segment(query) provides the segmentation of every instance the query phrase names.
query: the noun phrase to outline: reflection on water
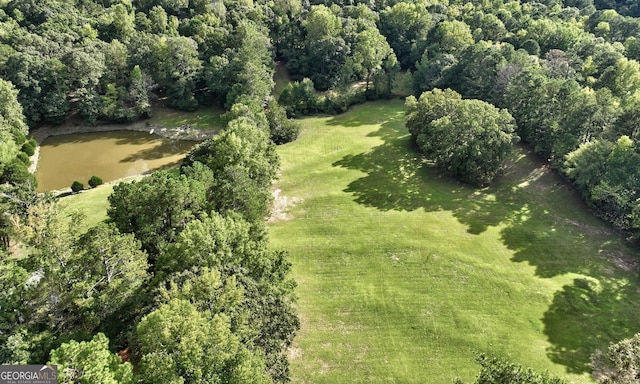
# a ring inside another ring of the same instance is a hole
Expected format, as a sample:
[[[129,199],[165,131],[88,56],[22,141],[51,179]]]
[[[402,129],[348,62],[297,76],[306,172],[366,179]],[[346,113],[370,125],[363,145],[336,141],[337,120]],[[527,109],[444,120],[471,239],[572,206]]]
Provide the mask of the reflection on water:
[[[144,132],[124,131],[62,135],[49,137],[42,143],[37,173],[38,187],[39,191],[60,189],[69,187],[74,180],[79,180],[86,185],[90,177],[94,175],[101,177],[105,182],[128,176],[138,175],[146,172],[179,163],[195,142],[163,139]]]

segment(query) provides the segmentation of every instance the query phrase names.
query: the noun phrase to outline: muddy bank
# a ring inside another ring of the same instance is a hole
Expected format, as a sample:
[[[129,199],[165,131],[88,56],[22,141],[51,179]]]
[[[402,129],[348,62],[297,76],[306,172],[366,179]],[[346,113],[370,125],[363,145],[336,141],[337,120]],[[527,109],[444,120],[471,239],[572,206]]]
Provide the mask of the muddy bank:
[[[109,131],[124,130],[146,132],[155,134],[161,137],[179,140],[188,140],[193,141],[204,140],[211,137],[220,130],[218,128],[204,129],[195,129],[188,125],[184,125],[179,127],[170,128],[154,125],[149,125],[148,122],[142,121],[128,124],[105,124],[93,126],[85,125],[71,125],[47,126],[38,128],[30,132],[30,136],[34,137],[39,144],[49,136],[53,136],[80,133],[104,132]]]

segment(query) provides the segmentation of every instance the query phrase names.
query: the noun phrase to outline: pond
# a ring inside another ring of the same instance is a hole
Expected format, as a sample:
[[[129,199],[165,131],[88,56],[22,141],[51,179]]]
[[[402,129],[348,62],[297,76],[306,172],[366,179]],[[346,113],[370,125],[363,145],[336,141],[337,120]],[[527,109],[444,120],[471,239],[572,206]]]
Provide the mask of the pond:
[[[38,191],[53,190],[68,188],[75,179],[86,185],[90,177],[94,175],[102,178],[104,182],[112,181],[120,178],[142,174],[154,170],[179,164],[184,156],[196,142],[164,139],[146,132],[128,131],[102,132],[51,136],[44,140],[40,149],[40,156],[36,175],[38,182]]]

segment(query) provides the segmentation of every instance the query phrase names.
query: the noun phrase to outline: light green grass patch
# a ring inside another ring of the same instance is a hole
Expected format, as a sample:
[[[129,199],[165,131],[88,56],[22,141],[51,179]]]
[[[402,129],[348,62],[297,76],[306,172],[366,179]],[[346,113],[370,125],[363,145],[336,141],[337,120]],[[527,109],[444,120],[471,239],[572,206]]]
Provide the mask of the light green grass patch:
[[[211,106],[200,106],[197,111],[189,112],[181,111],[160,106],[154,107],[152,116],[149,120],[149,125],[156,125],[168,128],[173,128],[188,125],[196,129],[210,129],[214,128],[221,129],[224,127],[224,120],[221,116],[226,112],[221,107],[213,105]]]
[[[401,100],[360,105],[341,116],[304,119],[300,139],[279,148],[283,171],[277,184],[284,196],[301,199],[289,209],[290,219],[270,224],[272,246],[290,250],[302,327],[292,348],[291,359],[294,383],[450,383],[457,377],[470,381],[479,370],[474,361],[474,352],[494,353],[541,371],[548,370],[575,383],[589,382],[589,355],[597,349],[640,331],[638,283],[633,264],[636,254],[589,212],[553,172],[535,161],[524,149],[518,148],[504,176],[491,188],[477,190],[444,177],[413,152],[403,120],[404,108]]]
[[[60,203],[63,209],[63,213],[70,218],[74,214],[81,214],[84,218],[82,223],[83,227],[83,232],[107,219],[108,197],[113,191],[113,184],[105,184],[92,189],[82,191],[81,193],[69,195],[60,199]]]

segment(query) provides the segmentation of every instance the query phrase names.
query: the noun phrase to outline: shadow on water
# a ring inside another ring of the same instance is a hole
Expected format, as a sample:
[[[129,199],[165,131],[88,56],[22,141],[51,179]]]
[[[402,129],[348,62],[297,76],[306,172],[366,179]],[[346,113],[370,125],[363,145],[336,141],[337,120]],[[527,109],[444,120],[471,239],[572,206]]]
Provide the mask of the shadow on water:
[[[433,165],[418,155],[404,126],[402,116],[372,115],[339,116],[330,120],[331,125],[353,126],[382,123],[381,128],[368,135],[383,139],[383,144],[356,155],[347,155],[332,166],[361,171],[364,176],[349,183],[344,190],[359,204],[385,211],[449,211],[473,234],[480,234],[492,226],[502,225],[501,238],[504,245],[514,252],[512,261],[534,266],[536,275],[542,278],[551,278],[571,273],[581,276],[555,293],[550,306],[543,316],[544,332],[552,346],[547,351],[548,357],[556,363],[564,365],[569,373],[588,373],[590,355],[595,351],[640,331],[640,317],[637,310],[640,303],[635,261],[636,253],[620,243],[613,232],[593,218],[565,182],[537,160],[525,148],[519,147],[502,175],[488,188],[476,189],[443,176]]]
[[[48,137],[44,140],[43,145],[54,147],[62,145],[87,143],[97,141],[111,141],[116,145],[142,145],[150,143],[160,139],[159,136],[145,132],[126,130],[117,130],[115,131],[102,131],[82,133],[74,133]]]
[[[125,157],[120,160],[121,163],[135,162],[141,160],[154,160],[175,155],[177,153],[185,152],[191,149],[197,142],[193,141],[181,141],[164,139],[153,146],[142,149]]]

